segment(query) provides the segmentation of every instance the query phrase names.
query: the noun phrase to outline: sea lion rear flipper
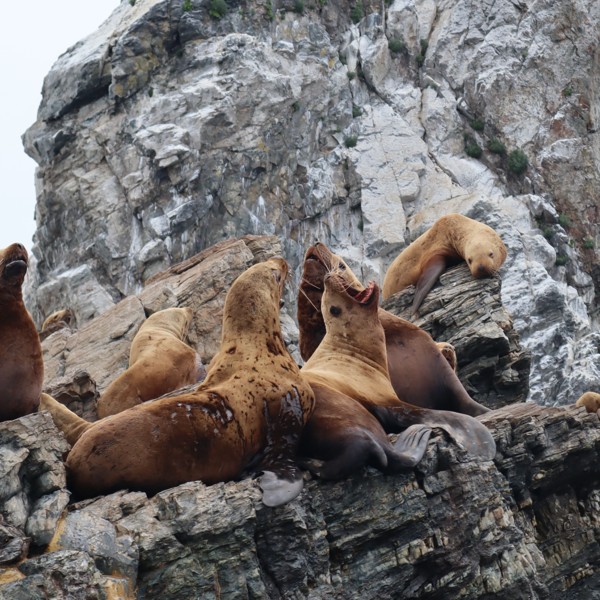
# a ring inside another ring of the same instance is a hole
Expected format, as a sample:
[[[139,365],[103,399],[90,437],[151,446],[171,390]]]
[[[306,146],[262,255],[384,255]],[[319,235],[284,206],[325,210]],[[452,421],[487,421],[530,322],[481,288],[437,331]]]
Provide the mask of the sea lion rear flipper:
[[[455,443],[465,450],[467,455],[468,459],[485,460],[493,460],[496,453],[496,447],[494,439],[489,430],[479,421],[475,418],[464,414],[455,413],[450,411],[427,411],[431,416],[422,422],[429,426],[441,428],[449,434]]]
[[[73,446],[83,433],[93,426],[93,424],[83,419],[46,393],[41,393],[40,398],[39,411],[49,411],[56,426],[64,435],[70,445]]]
[[[415,293],[412,308],[412,313],[415,314],[420,306],[425,297],[434,285],[447,266],[446,258],[441,255],[434,255],[424,265],[420,276],[416,284]]]
[[[422,458],[426,450],[429,438],[431,434],[431,428],[425,425],[417,424],[409,427],[401,433],[396,441],[393,445],[394,449],[394,453],[388,453],[388,458],[389,470],[393,471],[399,468],[408,468],[416,466]]]
[[[429,428],[440,428],[447,432],[455,443],[465,451],[467,460],[492,460],[496,452],[496,447],[494,439],[489,430],[476,418],[463,414],[442,410],[434,410],[415,408],[407,413],[406,407],[377,407],[374,413],[388,432],[398,431],[406,427],[411,420]]]
[[[259,485],[263,492],[262,500],[265,505],[271,507],[279,506],[293,500],[301,491],[303,487],[303,480],[301,474],[298,472],[299,478],[291,480],[283,478],[272,471],[265,470],[259,479]]]

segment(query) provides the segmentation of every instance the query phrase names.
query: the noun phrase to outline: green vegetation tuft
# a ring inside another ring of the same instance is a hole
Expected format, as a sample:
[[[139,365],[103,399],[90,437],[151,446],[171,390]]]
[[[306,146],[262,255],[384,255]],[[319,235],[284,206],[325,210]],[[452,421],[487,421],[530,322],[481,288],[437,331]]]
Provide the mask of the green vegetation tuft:
[[[406,50],[406,44],[402,36],[397,38],[393,38],[388,41],[388,47],[391,53],[395,54],[400,53]]]
[[[294,9],[292,10],[298,14],[303,14],[304,12],[304,1],[302,0],[295,0],[294,5]]]
[[[352,9],[351,14],[351,18],[352,22],[356,24],[360,22],[364,16],[364,9],[363,5],[362,0],[358,0]]]
[[[480,146],[472,139],[465,140],[465,152],[469,157],[476,158],[480,158],[482,154],[482,150]]]
[[[595,246],[594,240],[590,237],[589,237],[585,239],[583,243],[585,249],[593,249]]]
[[[216,19],[220,19],[227,14],[228,10],[227,4],[226,4],[225,0],[210,0],[209,11],[210,16]]]
[[[568,216],[564,214],[560,214],[558,218],[558,223],[565,229],[567,229],[572,225]]]
[[[348,71],[347,74],[347,76],[350,81],[354,79],[356,76],[356,72],[352,71]]]
[[[557,255],[555,262],[556,267],[557,266],[563,266],[567,264],[569,260],[567,255]]]
[[[497,138],[493,138],[488,142],[488,147],[489,151],[495,154],[503,155],[506,154],[506,148],[503,142]]]
[[[476,131],[483,131],[484,127],[484,123],[483,119],[479,118],[476,118],[470,121],[470,127]]]
[[[528,166],[528,159],[526,154],[520,149],[517,149],[510,152],[508,156],[508,169],[516,175],[520,175],[525,172]]]
[[[192,4],[191,0],[183,0],[182,7],[182,9],[184,12],[188,12],[192,10]]]
[[[352,117],[355,118],[356,118],[362,115],[362,109],[358,106],[354,104],[352,106]]]
[[[548,240],[550,240],[554,235],[554,231],[551,226],[550,228],[549,226],[546,226],[542,228],[542,235]]]
[[[345,137],[344,142],[345,146],[348,148],[353,148],[357,145],[358,137],[359,136],[353,135]]]

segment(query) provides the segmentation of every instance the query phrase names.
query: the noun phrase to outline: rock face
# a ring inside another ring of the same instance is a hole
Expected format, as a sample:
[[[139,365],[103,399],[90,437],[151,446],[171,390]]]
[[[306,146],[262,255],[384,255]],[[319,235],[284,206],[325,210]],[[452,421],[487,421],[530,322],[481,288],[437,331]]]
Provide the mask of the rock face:
[[[71,306],[81,324],[135,293],[156,273],[224,239],[245,234],[277,235],[296,275],[305,247],[318,238],[347,259],[361,279],[379,279],[398,251],[444,214],[456,210],[496,227],[508,247],[509,257],[502,271],[504,303],[533,362],[529,398],[540,403],[571,403],[583,390],[600,388],[600,346],[597,322],[599,219],[598,71],[600,6],[582,0],[523,2],[502,1],[479,6],[465,0],[395,0],[390,3],[344,1],[280,3],[246,0],[221,4],[213,0],[123,0],[97,32],[64,52],[46,77],[37,121],[24,135],[25,150],[38,162],[34,277],[29,282],[29,305],[38,323],[55,310]],[[528,165],[513,153],[524,151]]]
[[[596,462],[600,445],[599,418],[579,408],[545,408],[529,403],[504,407],[485,417],[499,447],[495,462],[462,462],[459,450],[440,436],[433,437],[423,462],[413,471],[390,477],[368,469],[348,480],[326,483],[309,478],[301,495],[288,505],[271,510],[260,503],[260,489],[254,480],[208,486],[194,481],[150,497],[125,491],[70,506],[48,547],[15,566],[25,536],[17,527],[10,544],[5,544],[0,572],[0,598],[10,600],[43,596],[55,599],[124,598],[410,598],[531,599],[561,598],[594,600],[598,598],[600,480]],[[16,448],[25,456],[39,433],[50,428],[47,414],[39,414],[14,421],[30,434],[21,437]],[[12,507],[4,503],[1,513],[12,519]],[[1,436],[10,424],[0,424]],[[53,440],[63,439],[55,429]]]

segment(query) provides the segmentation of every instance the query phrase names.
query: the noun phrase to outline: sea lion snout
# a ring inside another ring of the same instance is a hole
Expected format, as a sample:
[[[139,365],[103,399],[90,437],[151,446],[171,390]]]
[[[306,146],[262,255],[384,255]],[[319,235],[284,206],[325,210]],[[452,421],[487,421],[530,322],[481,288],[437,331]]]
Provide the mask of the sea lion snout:
[[[17,284],[21,284],[28,267],[28,255],[27,251],[23,245],[19,243],[14,243],[3,250],[0,254],[0,266],[2,269],[2,278],[8,280],[17,279]]]

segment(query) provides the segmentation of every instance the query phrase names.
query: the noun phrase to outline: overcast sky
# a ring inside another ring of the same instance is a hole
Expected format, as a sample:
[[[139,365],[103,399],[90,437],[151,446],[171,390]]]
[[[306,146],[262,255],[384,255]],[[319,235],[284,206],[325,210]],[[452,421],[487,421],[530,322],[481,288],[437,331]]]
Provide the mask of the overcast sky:
[[[72,45],[97,29],[119,4],[119,0],[31,0],[27,2],[4,2],[0,22],[0,75],[2,82],[2,93],[0,97],[0,179],[2,193],[0,197],[0,249],[14,242],[21,242],[30,250],[35,229],[34,211],[35,205],[34,171],[36,164],[23,150],[21,136],[29,126],[35,122],[44,78],[57,58]]]

